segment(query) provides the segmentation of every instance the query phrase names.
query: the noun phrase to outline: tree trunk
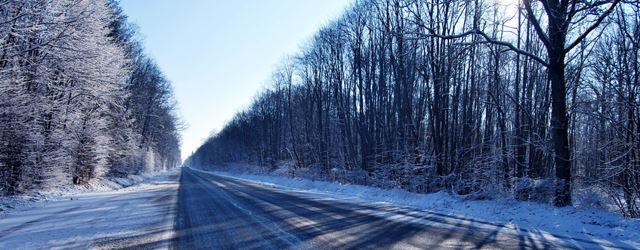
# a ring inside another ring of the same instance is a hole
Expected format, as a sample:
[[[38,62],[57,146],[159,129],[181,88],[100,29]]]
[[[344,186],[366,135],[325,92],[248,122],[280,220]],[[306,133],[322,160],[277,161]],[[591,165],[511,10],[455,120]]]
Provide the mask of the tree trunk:
[[[548,77],[551,83],[551,95],[552,99],[551,120],[551,129],[554,151],[555,173],[556,181],[554,205],[562,207],[563,206],[571,205],[571,155],[568,138],[568,122],[566,108],[565,65],[564,58],[565,60],[564,45],[565,37],[562,33],[551,31],[550,41],[553,47],[548,50],[549,58]],[[554,27],[551,23],[549,26]]]

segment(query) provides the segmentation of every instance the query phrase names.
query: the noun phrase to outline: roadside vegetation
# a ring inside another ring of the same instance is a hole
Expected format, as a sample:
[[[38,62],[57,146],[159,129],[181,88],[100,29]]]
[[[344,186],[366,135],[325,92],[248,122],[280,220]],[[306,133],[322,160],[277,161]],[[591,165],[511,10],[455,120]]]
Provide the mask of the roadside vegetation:
[[[516,2],[485,0],[463,1],[385,0],[359,0],[340,17],[319,30],[300,52],[284,61],[274,73],[270,87],[258,94],[250,107],[239,113],[220,131],[209,138],[186,162],[193,166],[221,166],[228,163],[248,163],[271,169],[287,166],[292,176],[310,173],[325,180],[403,189],[414,192],[431,193],[443,190],[480,199],[503,197],[551,204],[561,207],[571,205],[580,197],[590,197],[592,205],[612,204],[625,217],[640,217],[640,143],[640,100],[637,94],[640,83],[640,4],[636,1],[611,1],[525,0]]]
[[[167,169],[180,165],[179,132],[182,126],[175,112],[176,106],[171,85],[154,61],[145,54],[135,27],[127,18],[115,0],[64,0],[50,1],[28,0],[0,0],[0,195],[13,195],[33,191],[84,184],[104,176],[119,177]]]

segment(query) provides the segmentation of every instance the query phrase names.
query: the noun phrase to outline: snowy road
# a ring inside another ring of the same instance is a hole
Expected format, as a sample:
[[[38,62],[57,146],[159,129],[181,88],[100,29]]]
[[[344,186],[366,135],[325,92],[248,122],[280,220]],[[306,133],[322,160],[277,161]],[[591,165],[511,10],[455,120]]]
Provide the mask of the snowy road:
[[[371,204],[354,199],[336,199],[327,195],[298,191],[184,168],[180,176],[176,173],[161,179],[118,191],[80,195],[71,200],[54,202],[43,207],[31,209],[0,218],[0,249],[154,249],[163,248],[196,249],[359,249],[380,248],[384,249],[481,248],[521,249],[526,248],[580,248],[593,249],[604,248],[590,241],[558,237],[536,231],[517,230],[511,227],[493,223],[476,221],[419,210],[377,203]],[[608,248],[626,247],[609,245]]]
[[[492,248],[511,249],[534,248],[603,248],[588,241],[564,238],[518,230],[495,224],[483,222],[464,220],[458,218],[398,207],[367,204],[361,202],[336,200],[329,197],[268,186],[193,170],[184,169],[179,192],[179,208],[177,226],[177,246],[181,249],[219,249],[224,248],[247,249],[281,249],[285,248],[296,249],[314,248],[327,249],[342,249],[395,248],[399,249],[464,248]]]

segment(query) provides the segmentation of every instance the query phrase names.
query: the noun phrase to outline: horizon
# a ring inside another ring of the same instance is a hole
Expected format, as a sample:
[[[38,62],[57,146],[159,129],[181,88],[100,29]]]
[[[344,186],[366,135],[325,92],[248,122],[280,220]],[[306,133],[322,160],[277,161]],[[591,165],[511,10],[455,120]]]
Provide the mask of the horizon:
[[[179,116],[188,126],[182,133],[181,156],[183,161],[205,141],[212,133],[220,130],[234,115],[247,107],[251,102],[253,97],[269,83],[273,69],[287,56],[296,54],[313,36],[317,30],[341,15],[353,1],[349,0],[323,0],[301,1],[292,0],[246,1],[197,1],[187,4],[177,1],[165,0],[155,1],[151,6],[147,1],[131,0],[121,0],[121,5],[142,36],[147,54],[156,61],[168,79],[172,82],[178,105]]]

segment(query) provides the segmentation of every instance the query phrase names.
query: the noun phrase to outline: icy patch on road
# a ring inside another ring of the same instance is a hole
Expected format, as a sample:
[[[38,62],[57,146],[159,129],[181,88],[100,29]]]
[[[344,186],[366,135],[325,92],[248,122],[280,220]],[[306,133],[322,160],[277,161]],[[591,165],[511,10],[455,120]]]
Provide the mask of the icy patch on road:
[[[169,175],[176,174],[179,168],[166,171],[142,174],[138,175],[130,175],[125,178],[119,177],[109,177],[94,179],[90,180],[88,184],[84,185],[78,185],[63,187],[45,191],[34,191],[26,194],[11,196],[0,196],[0,219],[7,214],[34,207],[44,207],[48,202],[73,199],[73,196],[79,195],[85,193],[92,193],[118,190],[146,182],[150,182],[156,180],[164,178]]]
[[[632,248],[640,248],[640,219],[626,219],[617,214],[593,208],[577,208],[571,207],[559,208],[544,204],[511,200],[467,200],[462,197],[443,192],[428,194],[419,194],[397,189],[383,189],[365,186],[334,183],[296,178],[294,179],[275,176],[230,173],[224,172],[212,172],[219,175],[256,182],[266,185],[283,187],[305,192],[323,194],[342,199],[355,199],[359,201],[374,202],[381,204],[407,206],[439,213],[451,216],[504,224],[516,230],[525,229],[530,232],[538,234],[552,234],[605,243],[610,242],[616,245],[625,245]]]

